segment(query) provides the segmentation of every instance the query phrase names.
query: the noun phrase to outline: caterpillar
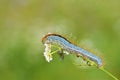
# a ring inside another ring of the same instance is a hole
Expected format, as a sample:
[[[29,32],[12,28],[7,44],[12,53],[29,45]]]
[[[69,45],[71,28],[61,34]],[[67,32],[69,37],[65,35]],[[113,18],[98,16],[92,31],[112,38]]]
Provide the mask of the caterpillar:
[[[60,46],[63,51],[67,51],[68,53],[72,53],[77,55],[78,56],[82,56],[83,58],[93,62],[98,66],[96,67],[101,67],[102,66],[102,62],[101,58],[100,58],[88,51],[80,47],[75,45],[69,41],[69,40],[62,36],[58,34],[48,34],[43,37],[42,38],[42,43],[45,44],[49,44],[56,45]]]

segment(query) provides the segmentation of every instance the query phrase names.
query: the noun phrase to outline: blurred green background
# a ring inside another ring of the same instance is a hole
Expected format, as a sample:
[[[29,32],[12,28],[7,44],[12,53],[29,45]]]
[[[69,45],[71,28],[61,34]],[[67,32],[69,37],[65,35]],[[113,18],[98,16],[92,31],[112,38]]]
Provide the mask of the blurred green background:
[[[104,67],[114,75],[120,79],[120,57],[119,59],[120,53],[120,0],[59,0],[4,0],[0,0],[0,80],[113,80],[113,79],[103,72],[98,69],[94,67],[93,67],[86,69],[82,69],[77,67],[73,63],[73,58],[70,57],[72,56],[65,56],[65,58],[62,62],[57,55],[54,55],[53,60],[52,62],[48,63],[45,59],[43,55],[44,50],[44,46],[41,42],[41,37],[49,32],[53,33],[57,33],[65,36],[79,46],[82,41],[87,46],[93,45],[96,50],[97,48],[100,52],[100,56],[101,54],[105,64],[105,66]]]

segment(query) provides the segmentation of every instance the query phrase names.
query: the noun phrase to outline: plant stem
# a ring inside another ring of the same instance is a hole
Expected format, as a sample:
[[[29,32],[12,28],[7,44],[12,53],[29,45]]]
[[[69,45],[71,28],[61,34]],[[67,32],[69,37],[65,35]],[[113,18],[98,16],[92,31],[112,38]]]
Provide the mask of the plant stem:
[[[52,52],[51,54],[53,54],[61,50],[61,48],[58,48],[58,49]],[[55,45],[54,47],[56,47]]]
[[[102,67],[98,68],[110,76],[115,80],[118,80],[118,78],[117,78],[112,74],[104,68]]]

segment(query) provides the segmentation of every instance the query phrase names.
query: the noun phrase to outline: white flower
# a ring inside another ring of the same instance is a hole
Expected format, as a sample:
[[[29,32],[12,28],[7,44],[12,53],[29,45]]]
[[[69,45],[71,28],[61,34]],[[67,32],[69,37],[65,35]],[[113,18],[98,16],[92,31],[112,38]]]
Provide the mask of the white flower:
[[[62,52],[68,55],[69,53],[70,52],[64,51]]]
[[[46,61],[50,62],[52,59],[51,48],[51,44],[46,44],[45,42],[44,46],[45,44],[45,50],[44,55],[46,59]]]

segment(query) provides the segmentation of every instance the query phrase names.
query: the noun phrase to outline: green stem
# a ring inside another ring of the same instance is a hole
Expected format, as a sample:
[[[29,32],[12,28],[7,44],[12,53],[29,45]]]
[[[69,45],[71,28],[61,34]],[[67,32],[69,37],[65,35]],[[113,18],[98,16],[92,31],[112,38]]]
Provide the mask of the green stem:
[[[58,49],[54,51],[50,54],[53,54],[59,51],[61,49]]]
[[[113,79],[118,80],[118,78],[117,78],[112,74],[102,67],[98,69],[100,69],[101,70],[113,78]]]
[[[61,50],[61,48],[58,48],[58,49],[52,52],[51,54],[53,54]],[[55,45],[54,47],[56,47]]]

